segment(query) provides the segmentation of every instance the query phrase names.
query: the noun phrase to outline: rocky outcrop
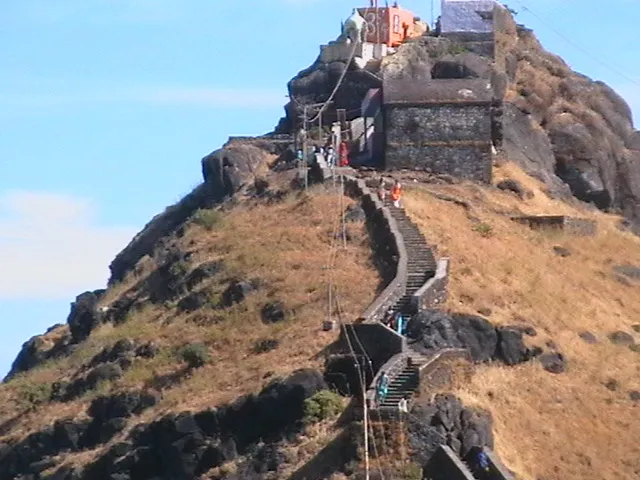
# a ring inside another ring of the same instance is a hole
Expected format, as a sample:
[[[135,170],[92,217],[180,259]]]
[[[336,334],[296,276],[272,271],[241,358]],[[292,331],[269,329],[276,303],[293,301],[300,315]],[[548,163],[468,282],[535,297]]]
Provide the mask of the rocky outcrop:
[[[530,30],[519,28],[507,56],[513,59],[515,69],[506,99],[512,104],[505,107],[504,127],[506,156],[543,180],[553,192],[558,190],[557,177],[568,186],[575,197],[605,210],[610,209],[623,213],[625,217],[637,223],[640,219],[640,153],[637,149],[638,133],[633,129],[631,110],[623,98],[607,85],[572,71],[562,59],[545,51]]]
[[[114,436],[125,428],[130,417],[138,414],[157,403],[158,397],[150,393],[130,392],[123,392],[109,397],[99,397],[92,402],[87,411],[88,418],[70,419],[62,419],[55,421],[52,425],[30,435],[20,442],[9,444],[0,443],[0,478],[40,478],[40,473],[56,466],[59,460],[57,456],[65,452],[76,452],[94,448],[111,440]],[[59,478],[100,478],[98,477],[68,477],[67,473]]]
[[[333,99],[333,108],[328,111],[324,118],[325,122],[335,121],[334,108],[343,108],[347,110],[348,119],[358,117],[362,101],[369,89],[381,87],[380,81],[366,71],[349,66],[344,62],[334,62],[326,64],[317,59],[311,66],[299,72],[288,84],[289,98],[296,99],[285,106],[286,116],[278,127],[278,131],[289,132],[302,127],[295,122],[303,115],[303,105],[324,102],[328,99],[346,67],[350,68]]]
[[[483,362],[491,360],[499,360],[508,365],[513,365],[527,361],[542,352],[538,349],[531,349],[525,346],[523,339],[523,329],[519,327],[495,327],[485,319],[479,316],[453,313],[449,314],[439,310],[424,310],[413,317],[408,324],[407,333],[411,346],[422,353],[428,354],[443,348],[464,348],[468,350],[472,360],[476,362]]]
[[[459,458],[463,458],[475,447],[485,447],[493,448],[492,420],[489,413],[464,407],[458,398],[450,394],[437,394],[430,404],[415,404],[407,421],[408,439],[412,454],[412,461],[424,467],[428,465],[430,459],[441,444],[447,444]]]
[[[140,425],[134,429],[129,439],[113,447],[86,469],[82,477],[87,480],[99,478],[150,479],[160,475],[175,479],[190,479],[247,453],[261,440],[271,443],[279,441],[285,433],[298,429],[303,416],[303,405],[305,400],[326,386],[320,373],[313,370],[298,370],[285,380],[274,380],[257,395],[245,396],[228,405],[196,413],[188,412],[169,415],[148,425]]]
[[[272,159],[268,151],[253,145],[238,143],[232,143],[227,146],[213,152],[202,159],[202,172],[205,185],[209,185],[209,190],[215,201],[220,201],[239,192],[243,187],[255,185],[255,179],[265,176],[269,168]]]

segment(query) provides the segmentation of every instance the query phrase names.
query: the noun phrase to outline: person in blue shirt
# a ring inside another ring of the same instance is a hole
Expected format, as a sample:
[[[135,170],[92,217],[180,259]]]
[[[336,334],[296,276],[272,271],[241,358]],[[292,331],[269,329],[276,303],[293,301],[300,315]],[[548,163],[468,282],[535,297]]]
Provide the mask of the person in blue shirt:
[[[377,389],[378,403],[383,403],[388,391],[389,382],[389,378],[387,374],[383,373],[380,377],[378,381]]]
[[[478,453],[478,464],[482,470],[487,471],[489,471],[489,461],[488,457],[484,451],[480,450]]]
[[[395,320],[396,330],[399,335],[404,335],[406,328],[406,326],[405,321],[401,313],[397,312]]]

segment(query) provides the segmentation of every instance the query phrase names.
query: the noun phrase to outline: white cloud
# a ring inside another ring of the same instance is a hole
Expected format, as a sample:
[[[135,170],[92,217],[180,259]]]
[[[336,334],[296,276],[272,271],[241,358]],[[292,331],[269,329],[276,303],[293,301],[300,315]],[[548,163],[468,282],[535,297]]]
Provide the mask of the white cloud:
[[[58,299],[69,298],[85,290],[103,287],[108,277],[108,265],[114,257],[131,239],[136,232],[135,227],[101,226],[95,222],[95,210],[90,201],[72,196],[44,192],[6,191],[0,194],[0,256],[2,263],[0,270],[0,299]]]

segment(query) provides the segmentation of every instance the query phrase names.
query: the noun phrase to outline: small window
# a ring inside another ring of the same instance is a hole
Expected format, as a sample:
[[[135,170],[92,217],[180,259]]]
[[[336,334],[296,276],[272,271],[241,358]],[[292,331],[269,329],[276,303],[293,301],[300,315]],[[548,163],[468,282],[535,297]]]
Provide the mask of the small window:
[[[394,15],[393,20],[393,33],[400,33],[400,19],[399,15]]]

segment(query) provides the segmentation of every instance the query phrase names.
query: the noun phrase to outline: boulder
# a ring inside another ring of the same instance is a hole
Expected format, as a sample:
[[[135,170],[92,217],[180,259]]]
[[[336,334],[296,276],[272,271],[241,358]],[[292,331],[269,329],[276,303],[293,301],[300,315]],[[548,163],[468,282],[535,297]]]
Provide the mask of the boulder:
[[[100,314],[97,309],[97,305],[100,298],[105,290],[97,290],[92,292],[88,291],[77,296],[75,301],[71,305],[71,310],[67,320],[70,330],[73,342],[78,343],[88,338],[92,330],[100,324],[102,319]]]
[[[567,367],[567,361],[564,355],[558,352],[548,352],[543,354],[539,356],[539,360],[545,370],[551,373],[557,374],[561,373],[565,371]]]
[[[623,265],[614,265],[613,268],[614,272],[620,275],[630,278],[634,280],[640,280],[640,267],[635,266],[633,265],[625,264]]]
[[[211,296],[209,292],[200,290],[202,291],[192,292],[178,302],[177,307],[180,311],[189,313],[211,305]]]
[[[598,340],[596,336],[590,332],[586,331],[579,333],[579,337],[586,343],[590,344],[594,344],[598,343]]]
[[[345,213],[345,221],[350,222],[364,222],[366,219],[366,214],[362,206],[356,204],[348,207]]]
[[[523,334],[521,329],[516,327],[501,327],[497,329],[498,335],[498,342],[497,351],[495,356],[506,364],[512,366],[530,360],[533,352],[525,346],[523,339]]]
[[[498,335],[494,327],[485,319],[479,316],[462,314],[449,314],[436,310],[426,310],[414,316],[407,325],[407,336],[418,343],[419,349],[429,351],[448,347],[468,349],[473,360],[477,362],[482,362],[492,359],[497,352]]]
[[[626,345],[624,346],[633,345],[635,341],[632,335],[626,332],[620,331],[611,332],[608,337],[611,342],[616,345]]]
[[[270,157],[268,152],[253,145],[237,143],[233,143],[226,147],[215,151],[202,159],[202,173],[205,184],[210,187],[209,191],[216,201],[232,196],[238,192],[244,187],[253,185],[257,176],[263,176],[268,172]]]
[[[233,280],[225,290],[222,295],[222,300],[221,305],[224,307],[229,307],[235,304],[243,302],[249,294],[257,288],[256,282],[247,281]]]
[[[497,188],[505,191],[509,191],[515,194],[522,199],[524,199],[527,193],[526,191],[518,181],[513,179],[506,179],[497,183]]]
[[[553,249],[554,253],[559,256],[563,258],[565,258],[571,255],[571,250],[565,247],[559,246],[554,246]]]
[[[261,312],[262,319],[264,323],[277,323],[285,320],[286,316],[286,312],[285,307],[283,302],[279,301],[267,303],[262,309]]]
[[[254,345],[252,349],[253,353],[259,354],[266,353],[275,349],[279,346],[279,340],[275,339],[264,339],[257,341]]]
[[[217,275],[224,270],[224,262],[221,260],[214,260],[216,261],[206,262],[196,267],[187,277],[185,282],[188,289],[191,290],[196,287],[200,283]]]

